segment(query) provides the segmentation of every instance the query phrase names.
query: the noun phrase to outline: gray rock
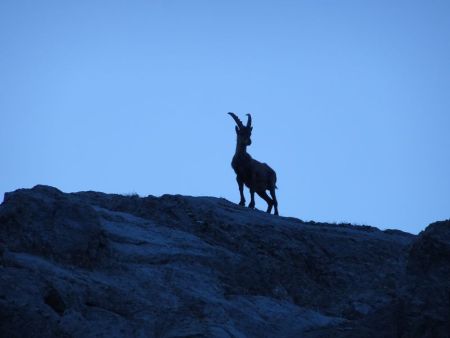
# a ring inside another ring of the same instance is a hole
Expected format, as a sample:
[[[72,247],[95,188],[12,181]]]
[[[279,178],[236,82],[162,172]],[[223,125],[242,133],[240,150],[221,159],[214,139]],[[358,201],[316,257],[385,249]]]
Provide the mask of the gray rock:
[[[450,300],[450,222],[441,222],[431,225],[418,236],[395,230],[381,231],[373,227],[306,222],[292,218],[279,217],[241,207],[220,198],[178,196],[144,197],[85,192],[66,194],[52,187],[38,186],[6,194],[0,212],[0,336],[13,337],[342,337],[448,337]]]

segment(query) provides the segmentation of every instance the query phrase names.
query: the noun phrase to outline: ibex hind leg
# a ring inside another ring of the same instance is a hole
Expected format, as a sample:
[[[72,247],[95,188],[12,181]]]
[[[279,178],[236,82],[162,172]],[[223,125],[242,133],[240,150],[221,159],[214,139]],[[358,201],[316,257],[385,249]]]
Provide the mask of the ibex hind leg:
[[[254,195],[255,191],[252,189],[250,189],[250,194],[251,200],[248,206],[250,209],[254,209],[255,208],[255,204]]]
[[[275,187],[274,187],[270,189],[270,194],[272,198],[275,211],[275,215],[279,215],[278,210],[278,204],[275,192]]]
[[[267,213],[271,213],[274,203],[271,198],[267,195],[266,191],[260,191],[256,193],[261,197],[261,198],[265,200],[268,205],[267,212]]]

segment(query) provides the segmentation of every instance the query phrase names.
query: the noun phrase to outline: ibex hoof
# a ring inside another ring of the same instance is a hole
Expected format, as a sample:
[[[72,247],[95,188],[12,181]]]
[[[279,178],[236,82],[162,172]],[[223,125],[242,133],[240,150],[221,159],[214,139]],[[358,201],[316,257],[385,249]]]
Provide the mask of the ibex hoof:
[[[239,203],[240,206],[245,206],[245,201],[242,201],[240,202]]]

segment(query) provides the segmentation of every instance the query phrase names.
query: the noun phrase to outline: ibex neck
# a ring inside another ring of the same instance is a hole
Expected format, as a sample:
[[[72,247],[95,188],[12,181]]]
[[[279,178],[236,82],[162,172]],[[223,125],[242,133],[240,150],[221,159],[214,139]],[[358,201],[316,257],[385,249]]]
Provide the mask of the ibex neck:
[[[245,145],[244,145],[237,143],[236,148],[236,155],[245,154],[247,154],[246,148],[248,147]]]

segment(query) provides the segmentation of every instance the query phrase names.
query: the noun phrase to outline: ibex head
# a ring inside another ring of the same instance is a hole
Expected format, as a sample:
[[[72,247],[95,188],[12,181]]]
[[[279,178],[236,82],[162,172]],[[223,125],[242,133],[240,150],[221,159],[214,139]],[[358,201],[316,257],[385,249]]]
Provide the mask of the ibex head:
[[[246,114],[248,117],[247,124],[245,127],[242,122],[234,113],[230,112],[228,114],[234,119],[237,125],[235,128],[237,135],[238,139],[238,143],[247,146],[251,145],[251,135],[253,127],[251,126],[252,120],[251,116],[250,114]]]

